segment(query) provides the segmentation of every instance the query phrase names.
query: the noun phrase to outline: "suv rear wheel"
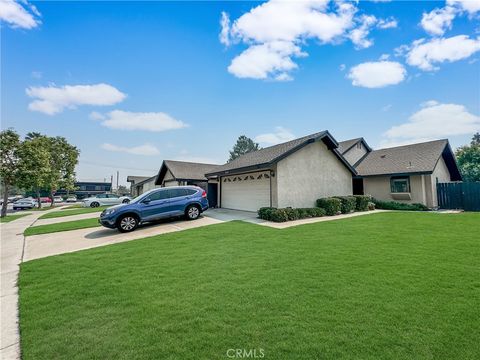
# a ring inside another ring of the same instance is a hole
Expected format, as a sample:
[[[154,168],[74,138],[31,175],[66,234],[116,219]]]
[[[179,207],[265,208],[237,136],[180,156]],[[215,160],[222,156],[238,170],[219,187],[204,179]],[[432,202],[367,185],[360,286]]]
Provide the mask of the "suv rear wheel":
[[[185,213],[188,220],[193,220],[197,219],[200,215],[200,210],[198,206],[194,205],[189,205],[186,209]]]
[[[117,226],[119,231],[122,232],[130,232],[134,230],[138,227],[139,222],[138,220],[135,216],[129,215],[125,215],[118,220],[118,224]]]

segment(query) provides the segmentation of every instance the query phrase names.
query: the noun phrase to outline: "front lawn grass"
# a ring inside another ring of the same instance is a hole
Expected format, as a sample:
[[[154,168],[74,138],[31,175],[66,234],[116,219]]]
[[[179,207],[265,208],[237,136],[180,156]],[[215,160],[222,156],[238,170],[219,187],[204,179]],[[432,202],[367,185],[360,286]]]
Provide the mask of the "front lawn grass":
[[[225,223],[21,263],[19,284],[22,359],[228,359],[228,349],[255,349],[258,357],[261,348],[266,359],[480,359],[480,265],[479,213],[449,214],[391,212],[307,225],[281,230],[240,222]]]
[[[86,214],[91,213],[100,212],[107,208],[107,206],[101,206],[103,207],[91,208],[90,207],[84,208],[74,208],[71,210],[66,211],[63,209],[59,211],[50,212],[50,213],[43,214],[39,219],[45,219],[61,217],[76,215],[82,214]]]
[[[23,217],[27,215],[29,215],[32,213],[23,213],[19,214],[7,215],[6,217],[0,218],[0,223],[7,223],[15,220],[19,218]]]
[[[80,220],[57,223],[53,224],[33,226],[29,227],[24,231],[24,235],[27,236],[51,233],[63,231],[74,230],[100,226],[97,218],[92,218],[90,219],[84,219]],[[66,239],[68,236],[66,233]]]

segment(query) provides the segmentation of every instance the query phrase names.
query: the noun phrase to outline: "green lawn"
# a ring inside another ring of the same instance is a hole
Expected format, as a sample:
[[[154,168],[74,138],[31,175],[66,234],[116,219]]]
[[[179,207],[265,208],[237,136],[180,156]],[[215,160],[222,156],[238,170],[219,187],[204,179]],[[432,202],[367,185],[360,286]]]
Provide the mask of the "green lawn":
[[[59,211],[56,211],[44,214],[38,219],[45,219],[61,217],[68,216],[83,214],[91,213],[100,212],[107,208],[107,206],[102,206],[104,207],[90,208],[91,207],[83,208],[74,208],[71,210],[66,211],[63,209]]]
[[[0,223],[7,223],[15,220],[19,218],[23,217],[27,215],[29,215],[32,213],[19,213],[21,214],[7,215],[6,217],[0,218]]]
[[[391,212],[320,223],[279,230],[242,222],[226,223],[22,263],[19,282],[22,359],[227,359],[227,349],[263,350],[266,359],[480,359],[480,265],[479,214],[395,213]]]
[[[93,218],[89,219],[85,219],[58,223],[45,225],[32,226],[28,228],[24,231],[24,235],[27,236],[42,234],[52,233],[56,232],[72,230],[94,227],[100,226],[97,218]],[[68,237],[67,233],[65,237]]]

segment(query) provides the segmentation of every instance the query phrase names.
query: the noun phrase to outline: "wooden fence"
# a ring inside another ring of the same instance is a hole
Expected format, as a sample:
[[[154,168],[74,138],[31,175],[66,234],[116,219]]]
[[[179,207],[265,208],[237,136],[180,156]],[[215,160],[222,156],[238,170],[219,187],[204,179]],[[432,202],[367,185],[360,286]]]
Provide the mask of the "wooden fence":
[[[480,211],[480,182],[460,182],[456,183],[452,182],[453,183],[437,183],[437,188],[438,206],[442,209],[463,209],[466,211]]]

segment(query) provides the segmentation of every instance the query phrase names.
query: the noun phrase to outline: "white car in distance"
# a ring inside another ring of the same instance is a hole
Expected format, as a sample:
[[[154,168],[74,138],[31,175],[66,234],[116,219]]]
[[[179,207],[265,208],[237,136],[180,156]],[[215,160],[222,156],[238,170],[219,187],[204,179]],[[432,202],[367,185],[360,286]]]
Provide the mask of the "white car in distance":
[[[120,196],[113,194],[99,194],[95,196],[83,199],[82,204],[83,207],[91,207],[93,208],[101,206],[111,206],[121,204],[126,204],[130,202],[131,198],[127,196]]]

